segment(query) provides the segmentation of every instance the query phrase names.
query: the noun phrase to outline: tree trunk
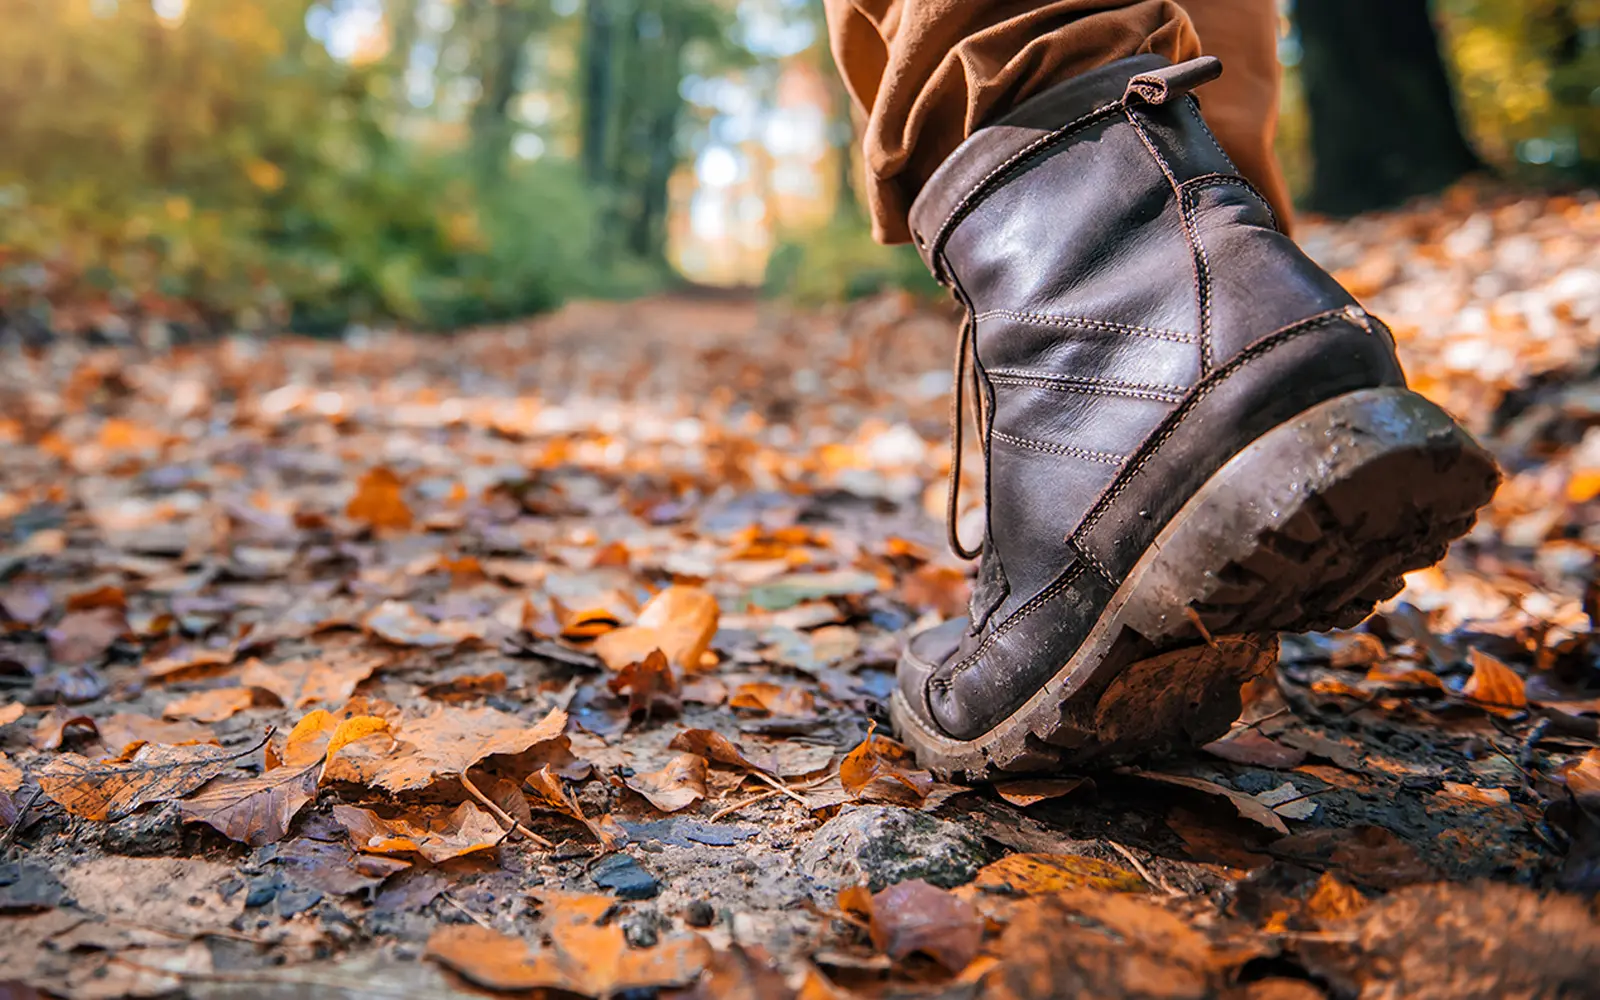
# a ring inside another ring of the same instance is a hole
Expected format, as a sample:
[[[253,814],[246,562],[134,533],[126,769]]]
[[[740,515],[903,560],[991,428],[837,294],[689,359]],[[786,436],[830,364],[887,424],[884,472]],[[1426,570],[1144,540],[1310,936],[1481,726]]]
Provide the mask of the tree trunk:
[[[1309,113],[1313,175],[1306,205],[1311,209],[1341,216],[1391,206],[1414,196],[1436,192],[1480,166],[1462,133],[1427,0],[1296,0],[1294,14],[1304,52],[1301,69]]]

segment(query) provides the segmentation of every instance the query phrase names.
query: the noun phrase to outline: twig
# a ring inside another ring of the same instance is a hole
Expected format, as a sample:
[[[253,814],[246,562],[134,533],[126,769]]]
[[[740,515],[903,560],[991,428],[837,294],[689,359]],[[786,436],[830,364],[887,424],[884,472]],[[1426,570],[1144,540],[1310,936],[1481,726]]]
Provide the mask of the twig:
[[[553,843],[530,830],[512,817],[477,788],[464,772],[459,776],[464,789],[488,809],[505,828],[519,834],[537,845],[546,849],[553,849]]]
[[[1220,647],[1203,622],[1197,611],[1191,606],[1185,606],[1184,611],[1185,616],[1194,626],[1205,643],[1214,650]]]
[[[728,806],[714,813],[708,819],[709,823],[717,821],[748,806],[771,799],[781,794],[779,790],[768,790],[754,796]]]
[[[809,810],[811,805],[802,797],[779,779],[758,770],[749,770],[748,773],[769,784],[780,793],[793,799],[803,807]]]
[[[1162,878],[1154,874],[1126,847],[1115,841],[1105,841],[1124,858],[1147,883],[1171,896],[1184,896],[1184,893],[1174,888]]]
[[[487,930],[493,930],[492,925],[484,918],[470,910],[453,898],[447,891],[440,894],[440,898],[459,910],[475,923]]]
[[[42,788],[36,786],[32,794],[18,811],[12,823],[0,839],[0,859],[5,856],[15,838],[19,832],[27,813],[43,793]]]

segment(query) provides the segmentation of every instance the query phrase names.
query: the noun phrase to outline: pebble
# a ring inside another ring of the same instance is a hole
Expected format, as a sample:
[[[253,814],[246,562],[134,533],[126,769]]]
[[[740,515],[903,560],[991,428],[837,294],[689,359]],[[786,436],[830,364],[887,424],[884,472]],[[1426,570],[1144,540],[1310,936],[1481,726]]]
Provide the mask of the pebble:
[[[799,853],[800,867],[814,879],[834,889],[864,883],[874,892],[907,879],[919,878],[948,889],[969,882],[991,858],[982,841],[961,826],[920,812],[892,806],[861,806],[845,810],[819,828]]]

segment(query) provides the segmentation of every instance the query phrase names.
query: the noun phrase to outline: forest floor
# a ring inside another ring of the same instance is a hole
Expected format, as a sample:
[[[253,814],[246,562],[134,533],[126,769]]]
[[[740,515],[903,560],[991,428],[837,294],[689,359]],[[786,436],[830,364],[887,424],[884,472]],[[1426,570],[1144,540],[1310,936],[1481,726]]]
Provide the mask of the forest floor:
[[[889,738],[884,705],[903,636],[964,604],[969,573],[941,545],[953,315],[894,295],[819,312],[714,297],[578,305],[536,322],[444,338],[369,332],[337,342],[239,337],[186,346],[65,340],[0,358],[0,997],[460,997],[548,991],[598,997],[676,989],[703,998],[889,996],[1438,997],[1591,995],[1600,969],[1600,584],[1600,196],[1532,197],[1463,191],[1395,213],[1303,229],[1305,246],[1396,328],[1414,383],[1481,434],[1508,479],[1472,534],[1358,631],[1284,638],[1277,676],[1252,686],[1233,733],[1193,755],[1113,771],[966,789],[918,773]]]

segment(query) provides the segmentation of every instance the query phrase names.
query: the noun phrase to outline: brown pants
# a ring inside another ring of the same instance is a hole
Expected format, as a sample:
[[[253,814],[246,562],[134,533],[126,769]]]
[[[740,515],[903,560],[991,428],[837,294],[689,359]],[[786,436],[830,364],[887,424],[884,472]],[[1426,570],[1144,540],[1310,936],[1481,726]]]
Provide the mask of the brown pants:
[[[1155,52],[1176,62],[1207,53],[1223,61],[1224,76],[1197,92],[1207,120],[1240,170],[1271,201],[1281,220],[1289,220],[1287,189],[1272,150],[1279,88],[1277,0],[825,0],[832,49],[847,86],[866,119],[863,144],[868,180],[867,198],[875,237],[885,243],[907,242],[909,208],[933,170],[972,132],[1025,99],[1069,77],[1127,56]]]

